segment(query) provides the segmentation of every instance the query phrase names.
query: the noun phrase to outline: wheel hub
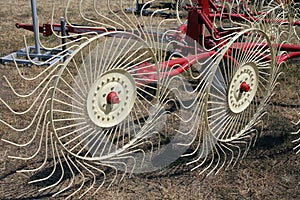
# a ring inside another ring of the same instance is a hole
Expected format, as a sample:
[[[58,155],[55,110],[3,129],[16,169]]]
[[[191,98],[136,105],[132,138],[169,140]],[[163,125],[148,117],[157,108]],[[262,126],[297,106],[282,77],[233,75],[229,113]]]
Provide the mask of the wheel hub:
[[[249,106],[255,95],[257,90],[258,81],[257,76],[257,68],[256,64],[251,62],[252,63],[247,63],[241,66],[235,73],[233,79],[232,79],[229,87],[228,96],[228,104],[231,111],[235,113],[239,113],[243,111]]]
[[[111,91],[106,97],[107,104],[117,104],[121,101],[120,100],[117,93],[115,91]]]
[[[88,114],[91,120],[98,126],[103,128],[107,128],[112,127],[118,124],[126,118],[130,112],[134,104],[136,96],[136,87],[135,82],[133,78],[129,73],[124,70],[120,69],[113,69],[100,76],[92,85],[88,93],[87,102],[87,108]]]

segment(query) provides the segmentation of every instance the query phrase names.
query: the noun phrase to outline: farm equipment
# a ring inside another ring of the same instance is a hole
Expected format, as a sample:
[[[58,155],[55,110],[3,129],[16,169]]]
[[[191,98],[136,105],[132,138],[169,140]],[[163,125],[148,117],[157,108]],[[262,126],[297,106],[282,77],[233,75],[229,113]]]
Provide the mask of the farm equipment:
[[[150,16],[139,16],[126,14],[123,7],[127,6],[126,1],[108,1],[107,6],[111,19],[99,11],[95,0],[94,11],[101,20],[97,21],[80,13],[89,25],[83,26],[72,25],[66,16],[66,30],[68,35],[59,37],[64,39],[77,38],[67,43],[70,54],[66,55],[63,63],[52,64],[34,77],[25,77],[20,73],[22,79],[35,83],[34,89],[26,95],[17,93],[9,80],[5,78],[15,95],[21,98],[32,99],[27,110],[20,112],[14,110],[5,101],[1,100],[10,111],[18,117],[34,112],[34,116],[28,126],[17,128],[2,119],[0,121],[16,132],[32,131],[31,140],[22,144],[3,139],[3,141],[21,148],[28,148],[37,141],[38,149],[30,157],[10,156],[17,159],[30,160],[37,159],[38,155],[42,155],[44,159],[40,165],[21,172],[36,172],[42,169],[50,159],[53,163],[53,171],[49,176],[31,181],[31,183],[46,181],[59,171],[61,176],[57,182],[41,189],[42,191],[58,186],[64,178],[66,169],[72,173],[71,183],[56,193],[55,196],[71,188],[78,173],[82,176],[82,185],[68,196],[72,197],[84,186],[86,176],[93,180],[90,187],[82,193],[81,197],[98,185],[98,189],[103,186],[106,178],[105,167],[112,168],[116,173],[112,182],[117,179],[117,171],[124,171],[122,179],[126,173],[141,173],[161,169],[182,156],[195,158],[187,164],[193,164],[193,169],[201,168],[199,173],[215,173],[224,168],[236,164],[247,152],[258,136],[258,132],[255,128],[264,116],[266,107],[275,89],[280,67],[286,60],[300,56],[300,45],[291,43],[293,38],[298,38],[294,28],[300,24],[289,11],[290,5],[273,1],[228,1],[197,0],[192,1],[177,1],[177,17],[169,19],[162,19],[154,15],[165,10],[154,11]],[[60,24],[46,24],[38,29],[46,36],[61,30]],[[103,182],[96,184],[96,174],[102,174]],[[17,24],[19,28],[32,29],[31,25]],[[182,11],[187,13],[186,21],[180,18]],[[195,149],[189,153],[185,151],[193,144]],[[115,4],[122,8],[117,11],[112,9]],[[142,14],[149,1],[140,8]],[[83,0],[78,6],[83,13]],[[169,125],[171,120],[177,125]],[[168,28],[177,24],[177,28]]]

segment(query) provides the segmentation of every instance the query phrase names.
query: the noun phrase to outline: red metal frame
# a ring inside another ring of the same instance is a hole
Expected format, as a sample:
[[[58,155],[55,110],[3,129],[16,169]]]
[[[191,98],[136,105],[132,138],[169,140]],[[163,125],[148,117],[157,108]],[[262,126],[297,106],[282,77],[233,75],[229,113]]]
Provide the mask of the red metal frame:
[[[224,35],[231,33],[233,31],[225,31],[221,32],[216,29],[213,25],[213,18],[218,17],[224,19],[230,19],[228,18],[237,19],[244,19],[252,21],[256,21],[258,18],[254,15],[248,16],[247,14],[221,13],[219,9],[217,9],[221,7],[214,4],[212,0],[194,0],[194,3],[197,3],[197,6],[188,5],[184,7],[188,12],[188,16],[187,19],[188,21],[186,29],[186,35],[200,43],[203,41],[205,41],[204,45],[208,48],[215,46],[216,44],[220,45],[223,40],[216,40],[213,38],[220,38]],[[300,57],[300,45],[282,44],[273,44],[273,48],[279,48],[287,53],[280,55],[275,59],[278,65],[291,58]],[[202,59],[206,59],[215,52],[211,52],[209,53],[205,53],[206,56],[202,56],[198,57],[198,60]],[[204,35],[204,27],[209,31],[211,35]],[[293,22],[293,26],[300,26],[300,22]],[[252,45],[264,46],[269,47],[264,44],[254,44]],[[191,62],[187,66],[191,66],[195,63]],[[287,22],[289,21],[283,20],[279,22]],[[209,41],[213,41],[213,43],[209,43]],[[212,9],[213,13],[209,11]],[[185,70],[187,68],[183,67]],[[238,30],[234,30],[235,32]]]
[[[104,33],[110,31],[115,31],[115,29],[105,28],[100,28],[94,27],[96,28],[90,28],[77,26],[69,25],[68,23],[65,27],[66,32],[69,33],[76,33],[78,34],[90,32],[94,32],[99,34]],[[61,32],[61,24],[54,24],[46,23],[48,24],[43,24],[43,25],[39,27],[39,32],[43,34],[43,36],[47,37],[52,35],[54,30],[56,32]],[[30,24],[17,23],[15,24],[17,28],[21,28],[26,30],[33,31],[33,26],[34,25]]]
[[[173,38],[179,38],[184,39],[185,35],[200,43],[204,42],[205,47],[209,49],[217,45],[221,46],[223,41],[221,40],[215,40],[215,38],[222,38],[222,36],[227,35],[233,32],[237,32],[239,30],[219,31],[213,24],[213,19],[216,17],[224,19],[235,19],[255,21],[258,20],[254,13],[253,15],[228,13],[221,12],[222,6],[216,4],[211,0],[194,0],[194,5],[187,5],[183,7],[188,11],[187,24],[181,25],[178,30],[182,33],[177,35],[172,35]],[[183,72],[193,65],[196,61],[206,59],[213,55],[216,51],[207,52],[199,50],[199,55],[188,56],[184,58],[178,58],[174,60],[166,61],[159,64],[161,68],[169,68],[171,71],[163,72],[159,75],[163,78],[169,76],[173,76]],[[277,57],[276,59],[277,65],[289,59],[300,56],[300,45],[280,44],[274,44],[275,49],[279,47],[282,51],[286,51],[286,53]],[[114,31],[114,29],[98,28],[90,28],[77,26],[75,27],[71,25],[66,25],[66,33],[78,33],[95,32],[100,34],[105,32]],[[39,29],[44,36],[48,36],[52,35],[52,30],[59,32],[61,31],[61,24],[51,24],[44,24]],[[27,30],[33,31],[32,25],[28,24],[24,24],[16,23],[17,28],[23,28]],[[183,49],[189,49],[189,46],[177,46],[178,50]],[[293,26],[300,26],[300,22],[294,22]],[[265,44],[252,44],[254,45],[265,46]],[[155,70],[154,65],[152,69],[151,67],[147,70]],[[205,35],[205,29],[210,33]],[[155,79],[158,77],[153,77],[151,78]],[[180,65],[182,67],[175,67]]]

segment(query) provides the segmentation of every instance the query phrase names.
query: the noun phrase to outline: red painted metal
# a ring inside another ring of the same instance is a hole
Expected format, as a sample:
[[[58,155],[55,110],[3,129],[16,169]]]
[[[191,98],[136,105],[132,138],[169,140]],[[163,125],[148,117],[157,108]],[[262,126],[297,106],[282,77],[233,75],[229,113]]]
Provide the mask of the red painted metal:
[[[217,8],[222,8],[222,6],[218,6],[211,0],[209,0],[209,8],[213,10],[213,11],[217,11],[219,9]]]
[[[250,87],[246,82],[242,82],[240,86],[240,91],[241,93],[245,92],[249,92],[250,91]]]
[[[106,100],[108,105],[109,104],[117,104],[121,101],[120,100],[116,92],[112,91],[107,95]]]
[[[158,64],[158,67],[162,72],[159,73],[160,78],[165,78],[175,76],[182,73],[187,70],[193,65],[198,62],[200,62],[211,57],[214,53],[215,55],[215,51],[209,51],[211,52],[206,52],[200,53],[196,55],[191,55],[183,58],[179,58],[171,60],[166,61]],[[139,77],[137,79],[137,87],[153,82],[158,80],[157,71],[156,65],[145,62],[137,66],[135,66],[133,72],[135,77]]]
[[[300,57],[300,52],[289,52],[291,53],[287,53],[282,55],[277,58],[277,63],[280,64],[290,59]]]
[[[201,34],[201,27],[199,23],[199,19],[197,9],[190,7],[188,11],[188,22],[186,34],[188,36],[194,40],[199,41],[200,38],[199,37]]]
[[[256,21],[258,12],[251,15],[251,10],[246,14],[241,13],[237,14],[232,13],[230,14],[221,12],[222,5],[216,5],[213,0],[193,0],[193,5],[187,5],[183,7],[188,11],[187,24],[183,24],[177,29],[179,33],[167,36],[178,41],[194,42],[190,40],[186,40],[187,36],[198,42],[201,45],[203,40],[205,47],[210,48],[218,45],[220,48],[223,41],[215,38],[221,38],[235,32],[239,32],[239,29],[225,30],[219,29],[213,25],[213,18],[226,19],[232,19]],[[160,77],[164,78],[168,76],[175,76],[185,71],[199,60],[208,58],[214,54],[214,51],[209,52],[201,51],[201,49],[197,49],[198,54],[191,56],[185,56],[185,58],[179,58],[160,63],[158,64],[160,69],[168,69],[160,73]],[[142,84],[147,84],[154,80],[158,79],[156,73],[156,66],[149,63],[143,63],[140,65],[135,67],[135,73],[139,75],[144,81],[142,82],[138,82],[137,85]],[[276,58],[277,65],[291,58],[300,57],[300,45],[280,44],[273,44],[273,48],[279,48],[287,53],[281,55]],[[115,31],[117,30],[100,27],[91,28],[69,25],[68,23],[65,28],[67,33],[77,33],[77,34],[89,32],[93,32],[99,34],[110,31]],[[39,27],[39,31],[45,36],[49,36],[52,35],[52,31],[60,32],[61,30],[60,24],[51,24],[47,23]],[[195,49],[189,49],[189,45],[185,46],[177,45],[175,49],[179,52],[190,52],[194,53]],[[230,55],[231,50],[241,49],[245,45],[249,45],[249,43],[238,43],[230,47],[232,47],[227,54]],[[33,31],[33,26],[30,24],[23,24],[17,23],[16,28],[23,28],[27,30]],[[271,60],[268,56],[261,54],[257,54],[254,52],[248,52],[265,60]],[[241,90],[245,93],[249,89],[247,83],[241,83]],[[267,44],[263,43],[254,43],[250,45],[257,47],[263,47],[268,48]],[[111,98],[116,98],[115,94],[111,93],[108,99],[108,102],[116,102]],[[300,26],[300,22],[296,21],[292,23],[295,26]],[[160,38],[158,33],[153,33],[155,37],[153,38]],[[286,23],[287,21],[283,20],[279,22]],[[270,19],[266,19],[266,21],[270,22]],[[194,44],[190,45],[190,46],[194,47]]]
[[[198,5],[204,14],[207,15],[209,14],[209,8],[210,10],[209,4],[209,0],[199,0],[198,3]]]
[[[171,76],[175,76],[182,73],[187,70],[193,65],[198,62],[200,62],[205,59],[207,59],[213,55],[214,53],[215,55],[215,51],[211,51],[209,52],[205,52],[194,55],[188,56],[184,58],[179,58],[177,59],[164,62],[159,65],[160,68],[170,68],[171,70],[166,72],[162,72],[160,75],[161,78],[166,78]]]
[[[106,32],[112,31],[116,31],[117,30],[113,29],[99,27],[83,27],[70,25],[66,25],[65,28],[67,33],[74,33],[78,34],[83,33],[92,32],[100,34]],[[54,30],[56,32],[61,32],[61,25],[59,24],[52,24],[48,23],[46,24],[41,25],[43,26],[39,26],[39,32],[43,34],[43,36],[47,37],[52,35]],[[15,24],[17,28],[21,28],[26,30],[33,31],[33,25],[31,24],[27,24],[17,23]]]

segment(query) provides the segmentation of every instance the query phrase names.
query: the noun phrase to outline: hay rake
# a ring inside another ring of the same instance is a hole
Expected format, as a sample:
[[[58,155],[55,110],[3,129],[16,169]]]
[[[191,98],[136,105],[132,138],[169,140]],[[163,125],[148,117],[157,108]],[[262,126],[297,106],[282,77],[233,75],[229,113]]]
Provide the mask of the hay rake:
[[[67,5],[65,18],[69,30],[77,30],[76,34],[65,36],[64,39],[77,38],[67,43],[70,54],[65,54],[65,62],[52,64],[33,77],[25,77],[16,64],[16,68],[24,82],[32,82],[33,89],[26,94],[20,94],[5,76],[5,79],[15,95],[21,99],[28,99],[28,109],[16,112],[4,99],[0,100],[14,116],[21,118],[34,112],[32,120],[24,127],[14,126],[4,119],[0,121],[16,132],[25,132],[30,134],[30,139],[22,144],[4,139],[3,141],[20,148],[29,148],[37,144],[37,148],[31,156],[9,156],[24,161],[40,160],[36,165],[20,172],[39,172],[48,165],[53,167],[52,172],[44,177],[30,181],[30,184],[52,180],[50,184],[40,190],[44,191],[56,187],[63,186],[53,197],[70,190],[69,198],[80,192],[80,198],[91,191],[94,195],[108,180],[108,187],[118,179],[122,180],[126,173],[142,173],[158,170],[167,166],[181,156],[193,158],[189,163],[202,174],[216,173],[222,169],[235,165],[254,143],[258,135],[256,128],[265,113],[266,107],[276,86],[280,65],[288,59],[300,56],[300,46],[292,44],[291,38],[297,38],[297,17],[289,15],[289,6],[283,2],[273,1],[227,1],[215,2],[210,0],[188,1],[177,1],[177,18],[163,19],[154,14],[167,11],[159,8],[149,16],[129,14],[124,11],[133,1],[107,1],[106,8],[111,17],[107,17],[97,1],[79,1],[80,15],[87,25],[83,26],[71,25],[68,9],[75,2],[70,0]],[[115,174],[112,179],[106,176],[106,168],[112,168]],[[87,5],[93,5],[93,12],[84,13]],[[187,19],[183,23],[180,12],[187,12]],[[191,145],[195,148],[191,153],[185,153]],[[62,186],[65,179],[70,179],[70,184]],[[140,11],[144,9],[152,2],[146,2]],[[81,183],[78,185],[77,174],[81,177]],[[50,25],[55,35],[55,26]],[[57,173],[59,178],[53,178]]]

